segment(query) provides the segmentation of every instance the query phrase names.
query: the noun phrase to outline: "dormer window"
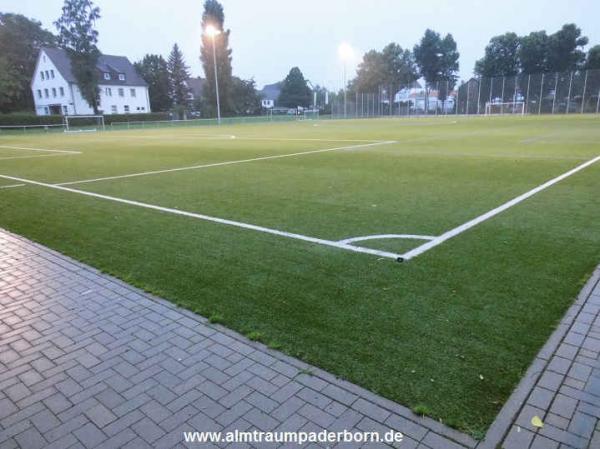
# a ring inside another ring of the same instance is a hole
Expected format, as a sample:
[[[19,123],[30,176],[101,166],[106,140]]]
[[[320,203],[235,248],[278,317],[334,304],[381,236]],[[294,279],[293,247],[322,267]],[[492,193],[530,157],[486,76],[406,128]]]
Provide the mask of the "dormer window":
[[[104,72],[104,80],[110,80],[111,78],[110,73],[106,72]]]
[[[125,74],[120,73],[119,76],[119,80],[121,81],[125,81]]]

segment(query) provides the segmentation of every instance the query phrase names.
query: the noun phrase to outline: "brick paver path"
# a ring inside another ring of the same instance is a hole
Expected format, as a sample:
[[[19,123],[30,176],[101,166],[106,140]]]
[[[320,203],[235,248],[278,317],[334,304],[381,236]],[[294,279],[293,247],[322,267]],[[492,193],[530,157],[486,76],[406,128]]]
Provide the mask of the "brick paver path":
[[[506,449],[553,448],[560,442],[576,448],[600,447],[600,430],[595,433],[600,415],[600,369],[597,362],[600,348],[600,289],[589,287],[573,307],[491,429],[487,439],[482,444],[431,419],[415,417],[408,409],[292,358],[283,355],[163,301],[146,294],[96,270],[0,229],[0,448],[110,448],[183,447],[183,430],[337,430],[360,431],[393,429],[404,433],[406,439],[396,447],[407,449],[447,449],[495,447],[503,438]],[[535,430],[529,422],[533,412],[546,422],[544,428]]]

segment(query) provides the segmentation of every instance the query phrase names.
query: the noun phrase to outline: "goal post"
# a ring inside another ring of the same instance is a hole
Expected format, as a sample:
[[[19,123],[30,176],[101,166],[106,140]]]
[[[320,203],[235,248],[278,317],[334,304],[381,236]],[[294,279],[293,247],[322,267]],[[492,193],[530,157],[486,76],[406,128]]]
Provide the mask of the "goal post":
[[[485,109],[485,115],[525,115],[525,102],[486,102]]]
[[[317,109],[305,109],[303,112],[303,118],[306,120],[317,120],[319,117],[319,110]]]
[[[101,131],[105,131],[105,123],[103,115],[65,115],[64,117],[65,133],[92,132]]]

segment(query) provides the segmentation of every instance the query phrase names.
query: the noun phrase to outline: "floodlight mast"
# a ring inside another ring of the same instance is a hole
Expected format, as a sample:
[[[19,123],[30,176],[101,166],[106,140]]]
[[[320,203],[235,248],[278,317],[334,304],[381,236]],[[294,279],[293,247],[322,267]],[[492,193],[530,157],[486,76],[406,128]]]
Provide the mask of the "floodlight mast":
[[[347,69],[347,61],[351,59],[353,55],[353,49],[349,44],[344,42],[340,45],[338,50],[339,56],[343,63],[343,72],[344,94],[344,118],[348,117],[347,116],[347,79],[346,75]]]
[[[207,24],[205,31],[205,34],[210,37],[212,41],[213,57],[214,72],[215,82],[216,95],[217,117],[217,121],[219,125],[221,122],[220,104],[219,91],[218,78],[217,67],[216,54],[215,37],[221,33],[221,31],[211,24]]]

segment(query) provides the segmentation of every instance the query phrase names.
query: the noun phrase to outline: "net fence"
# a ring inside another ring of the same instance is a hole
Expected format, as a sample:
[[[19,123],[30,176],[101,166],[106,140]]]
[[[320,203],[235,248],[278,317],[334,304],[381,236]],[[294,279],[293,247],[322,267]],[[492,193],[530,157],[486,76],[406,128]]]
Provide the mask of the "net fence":
[[[358,92],[349,90],[333,96],[331,103],[332,116],[336,118],[361,118],[387,116],[458,115],[483,115],[495,110],[514,112],[514,108],[501,108],[493,105],[512,104],[523,104],[523,114],[567,114],[600,113],[600,70],[582,70],[560,73],[526,74],[487,78],[474,78],[457,83],[443,80],[430,83],[421,83],[417,82],[403,86],[381,86],[374,92]]]

